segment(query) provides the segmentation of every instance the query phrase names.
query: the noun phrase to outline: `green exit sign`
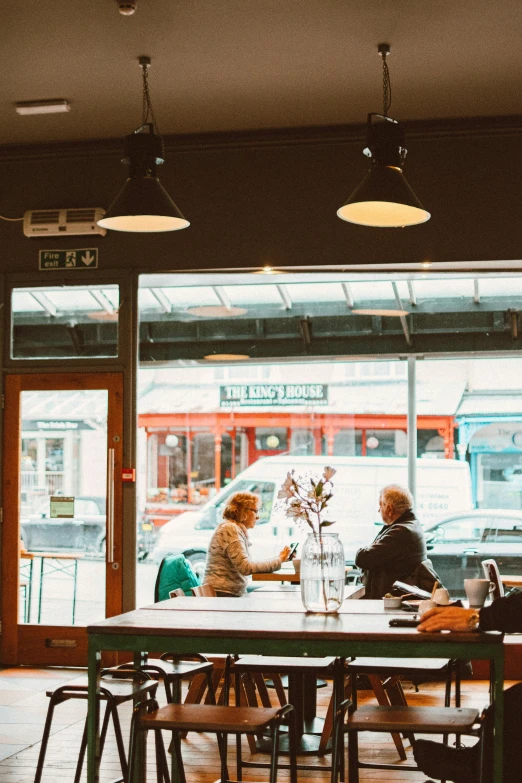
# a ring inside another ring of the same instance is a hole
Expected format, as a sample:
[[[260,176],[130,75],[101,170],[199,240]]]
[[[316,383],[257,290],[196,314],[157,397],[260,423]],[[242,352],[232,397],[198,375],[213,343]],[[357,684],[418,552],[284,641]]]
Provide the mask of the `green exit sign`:
[[[39,250],[39,271],[67,269],[94,269],[98,267],[98,248],[83,248],[85,249],[65,250]]]

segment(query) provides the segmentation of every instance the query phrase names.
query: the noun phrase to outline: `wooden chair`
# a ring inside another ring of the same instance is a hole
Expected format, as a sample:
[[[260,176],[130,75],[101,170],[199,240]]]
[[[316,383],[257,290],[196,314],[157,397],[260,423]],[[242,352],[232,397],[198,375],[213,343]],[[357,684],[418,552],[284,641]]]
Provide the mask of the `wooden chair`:
[[[210,694],[214,692],[214,686],[212,678],[213,664],[204,656],[200,654],[179,654],[171,652],[163,653],[159,658],[148,658],[146,663],[141,666],[139,670],[145,672],[155,681],[163,680],[167,703],[181,703],[181,684],[183,680],[190,680],[198,675],[203,675],[206,689],[207,687]],[[125,671],[129,669],[130,664],[123,664],[107,671]]]
[[[342,730],[349,734],[348,749],[348,767],[350,783],[359,783],[359,769],[381,769],[408,771],[420,771],[416,765],[398,765],[364,762],[360,762],[358,754],[358,732],[402,733],[412,735],[416,733],[429,734],[447,734],[451,733],[479,735],[481,739],[481,750],[483,754],[482,730],[484,723],[477,709],[444,707],[364,706],[354,710],[350,704],[348,719]],[[482,783],[482,770],[483,764],[481,758],[481,771],[478,783]]]
[[[344,688],[345,697],[355,693],[353,698],[357,699],[357,675],[363,675],[367,677],[379,705],[408,706],[401,682],[402,678],[432,676],[438,679],[446,677],[444,707],[451,706],[451,688],[453,675],[455,671],[455,706],[460,707],[461,686],[459,662],[446,659],[417,659],[413,660],[386,658],[357,658],[346,662],[345,669],[347,676]],[[318,755],[324,755],[333,727],[333,698],[328,708]],[[395,732],[392,737],[401,760],[406,760],[407,756],[400,734]]]
[[[504,596],[504,586],[501,580],[500,573],[497,563],[494,559],[483,560],[481,563],[485,578],[491,581],[495,586],[492,592],[492,596],[493,600]]]
[[[339,674],[337,670],[338,658],[310,658],[250,655],[238,657],[234,662],[233,671],[235,678],[235,690],[239,699],[246,698],[245,703],[251,706],[258,705],[258,696],[263,706],[270,707],[271,703],[266,685],[265,678],[270,675],[281,706],[291,703],[296,712],[296,722],[299,726],[304,722],[306,715],[304,707],[308,697],[315,699],[317,677],[326,677],[334,679],[334,684]],[[281,678],[283,674],[289,674],[289,687],[287,699]],[[317,770],[315,765],[298,764],[297,770]],[[250,750],[254,755],[259,749],[253,737],[249,742]],[[259,767],[259,762],[242,762],[242,766]],[[240,760],[241,750],[238,745],[236,757]],[[324,771],[331,768],[327,766],[321,766]],[[312,690],[306,691],[307,683]]]
[[[191,590],[194,596],[201,597],[216,597],[216,592],[214,588],[209,584],[203,584],[203,585],[192,587]]]
[[[169,598],[181,597],[185,597],[185,593],[183,589],[181,588],[176,588],[176,589],[169,592]]]
[[[158,686],[146,673],[127,668],[125,672],[114,670],[102,670],[99,700],[107,702],[100,737],[100,755],[102,755],[110,718],[112,718],[122,776],[113,782],[128,781],[128,766],[117,707],[122,704],[140,697],[154,697]],[[71,699],[88,699],[87,677],[77,679],[47,692],[47,696],[50,698],[38,760],[34,783],[40,783],[42,776],[55,706]],[[87,743],[87,720],[86,720],[75,773],[74,783],[79,783],[81,775]]]
[[[178,768],[178,780],[182,783],[186,783],[181,751],[181,734],[188,731],[209,732],[217,734],[221,760],[221,783],[228,783],[229,777],[227,762],[227,739],[229,733],[235,734],[240,743],[242,734],[258,734],[268,729],[271,733],[273,741],[270,765],[270,783],[277,783],[277,779],[280,731],[282,725],[287,725],[290,739],[290,783],[297,783],[297,766],[295,720],[294,709],[289,705],[279,708],[228,706],[231,658],[228,658],[225,675],[225,705],[208,704],[188,705],[169,704],[159,709],[156,699],[149,699],[135,707],[131,725],[131,733],[129,753],[129,781],[134,779],[138,732],[155,731],[157,741],[161,741],[161,731],[165,730],[173,732],[173,751],[176,757]],[[158,762],[158,777],[162,772],[164,752],[157,754]],[[241,772],[238,777],[241,781]]]

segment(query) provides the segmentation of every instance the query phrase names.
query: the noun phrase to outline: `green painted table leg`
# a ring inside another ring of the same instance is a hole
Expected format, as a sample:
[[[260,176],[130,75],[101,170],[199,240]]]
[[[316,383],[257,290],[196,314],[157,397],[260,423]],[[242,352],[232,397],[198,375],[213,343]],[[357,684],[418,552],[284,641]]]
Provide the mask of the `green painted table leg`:
[[[143,783],[146,779],[146,759],[147,737],[147,732],[139,731],[137,738],[137,745],[136,754],[137,758],[135,766],[135,779],[128,783]],[[138,669],[146,663],[148,654],[142,651],[135,651],[133,655],[133,660],[134,668]],[[134,699],[135,704],[140,700],[139,696]]]
[[[88,783],[98,783],[99,779],[99,701],[97,698],[97,692],[99,688],[99,683],[101,663],[101,655],[100,651],[96,649],[93,643],[89,641],[88,654],[88,738],[87,763],[87,779]]]
[[[493,760],[494,766],[493,779],[494,783],[503,783],[503,755],[504,733],[504,696],[503,692],[504,676],[504,651],[502,647],[497,656],[491,660],[492,674],[492,698],[494,706],[494,745]]]

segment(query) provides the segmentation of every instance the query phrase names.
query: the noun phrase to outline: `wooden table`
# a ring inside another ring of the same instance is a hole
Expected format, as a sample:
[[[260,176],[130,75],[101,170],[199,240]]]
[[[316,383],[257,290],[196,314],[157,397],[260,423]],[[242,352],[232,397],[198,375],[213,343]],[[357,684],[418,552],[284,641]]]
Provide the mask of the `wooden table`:
[[[287,568],[272,572],[254,573],[252,576],[252,581],[256,582],[258,581],[269,582],[273,581],[278,582],[289,582],[293,584],[300,584],[300,574],[291,569]],[[353,566],[346,566],[346,573],[347,573],[353,570]]]
[[[73,552],[33,552],[21,549],[19,558],[28,560],[29,571],[28,578],[29,585],[28,592],[28,617],[27,622],[30,622],[31,601],[32,597],[33,563],[35,558],[40,558],[40,565],[37,622],[39,625],[41,623],[44,576],[56,573],[60,573],[73,580],[72,617],[72,626],[75,622],[77,587],[78,561],[84,558],[83,553]]]
[[[506,586],[511,587],[517,587],[522,588],[522,576],[517,575],[513,576],[501,575],[500,578],[501,582]]]
[[[284,601],[275,602],[270,611],[246,610],[237,602],[251,600],[251,596],[245,599],[223,599],[229,608],[222,609],[217,598],[212,598],[212,610],[199,602],[210,599],[191,599],[190,612],[184,609],[185,599],[172,599],[168,608],[159,607],[140,609],[88,626],[88,664],[89,686],[88,721],[88,783],[97,783],[99,762],[96,753],[99,734],[99,705],[95,696],[99,683],[101,651],[133,651],[136,666],[142,665],[148,651],[202,652],[322,657],[372,656],[413,658],[422,657],[485,659],[491,662],[491,697],[494,701],[494,783],[502,783],[503,727],[503,688],[504,658],[503,635],[499,633],[464,633],[420,634],[416,629],[388,627],[389,613],[375,603],[375,611],[370,611],[370,602],[344,601],[341,613],[334,615],[311,614],[296,610],[287,611]],[[172,781],[177,781],[177,771],[174,764]]]
[[[260,581],[265,582],[289,582],[293,584],[300,584],[300,576],[301,575],[292,570],[286,569],[268,573],[254,573],[252,576],[252,581],[256,582]]]

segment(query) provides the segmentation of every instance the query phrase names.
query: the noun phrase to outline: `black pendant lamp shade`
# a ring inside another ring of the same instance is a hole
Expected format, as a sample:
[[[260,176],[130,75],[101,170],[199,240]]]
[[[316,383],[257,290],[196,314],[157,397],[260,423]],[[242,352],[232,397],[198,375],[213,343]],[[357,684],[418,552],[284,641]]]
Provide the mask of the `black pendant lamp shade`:
[[[404,130],[398,122],[388,116],[392,96],[390,76],[386,60],[390,52],[390,45],[382,42],[378,47],[378,53],[382,57],[383,71],[383,114],[369,113],[367,125],[367,146],[364,150],[364,154],[371,158],[371,168],[362,182],[350,196],[346,203],[336,213],[341,219],[360,225],[375,227],[403,227],[423,223],[432,216],[425,210],[405,179],[402,172],[405,157],[407,153]]]
[[[129,165],[129,177],[104,216],[98,223],[102,227],[115,230],[131,232],[159,232],[179,230],[190,225],[161,184],[156,175],[156,166],[164,162],[163,140],[154,130],[152,123],[148,123],[136,132],[125,137],[124,142],[124,155],[122,162]]]
[[[143,102],[142,125],[133,133],[124,138],[124,155],[122,162],[129,165],[129,177],[102,219],[97,224],[108,229],[127,232],[162,232],[178,230],[190,225],[159,181],[156,174],[156,167],[164,162],[164,147],[162,138],[157,131],[148,86],[148,69],[151,61],[149,57],[143,56],[138,59],[143,75]]]
[[[425,210],[404,177],[402,167],[406,153],[404,131],[402,127],[397,121],[379,114],[368,114],[367,147],[364,152],[372,161],[371,169],[343,206],[337,212],[339,217],[349,222],[372,227],[403,227],[422,223],[430,219],[430,213]]]

